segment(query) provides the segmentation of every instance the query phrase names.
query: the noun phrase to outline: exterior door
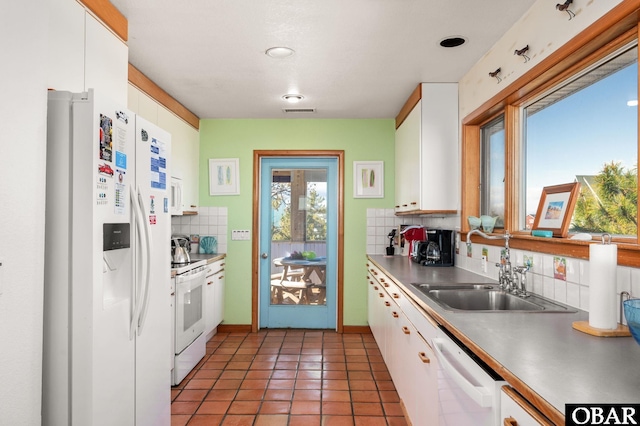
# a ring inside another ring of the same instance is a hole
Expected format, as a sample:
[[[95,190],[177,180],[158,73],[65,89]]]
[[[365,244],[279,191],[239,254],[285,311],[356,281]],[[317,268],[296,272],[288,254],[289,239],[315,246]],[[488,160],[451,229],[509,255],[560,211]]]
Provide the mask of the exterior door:
[[[336,329],[337,237],[338,162],[337,158],[274,157],[260,159],[260,231],[259,328],[303,328]]]

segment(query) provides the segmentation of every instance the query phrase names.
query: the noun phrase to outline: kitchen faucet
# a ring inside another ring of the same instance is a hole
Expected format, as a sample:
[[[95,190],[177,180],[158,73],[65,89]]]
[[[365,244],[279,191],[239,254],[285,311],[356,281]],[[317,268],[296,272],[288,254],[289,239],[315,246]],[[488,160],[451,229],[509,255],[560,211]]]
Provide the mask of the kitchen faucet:
[[[529,297],[526,288],[526,273],[529,269],[529,266],[516,267],[512,267],[510,259],[510,253],[509,242],[511,235],[507,229],[504,234],[498,235],[488,235],[478,229],[473,229],[467,233],[466,238],[467,247],[471,248],[471,235],[477,234],[486,239],[494,240],[505,239],[505,248],[501,254],[500,262],[495,264],[499,269],[498,276],[499,288],[517,295],[521,297]]]

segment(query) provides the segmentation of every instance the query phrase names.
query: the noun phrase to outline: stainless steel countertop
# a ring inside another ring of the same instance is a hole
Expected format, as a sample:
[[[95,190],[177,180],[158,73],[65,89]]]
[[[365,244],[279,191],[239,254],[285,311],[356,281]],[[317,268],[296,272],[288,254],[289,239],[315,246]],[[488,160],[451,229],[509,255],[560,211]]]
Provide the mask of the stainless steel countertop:
[[[192,260],[206,260],[208,264],[224,258],[227,257],[225,253],[212,254],[190,253],[189,255]]]
[[[455,329],[476,345],[497,363],[524,383],[532,391],[564,414],[566,403],[640,403],[640,346],[630,337],[596,337],[583,333],[572,328],[572,322],[588,320],[588,313],[584,311],[573,313],[458,313],[447,311],[415,290],[409,283],[430,283],[495,282],[487,278],[456,267],[426,267],[410,262],[407,257],[396,256],[369,255],[370,259],[402,286],[406,293],[419,303],[427,313],[433,312],[442,318],[446,328]]]

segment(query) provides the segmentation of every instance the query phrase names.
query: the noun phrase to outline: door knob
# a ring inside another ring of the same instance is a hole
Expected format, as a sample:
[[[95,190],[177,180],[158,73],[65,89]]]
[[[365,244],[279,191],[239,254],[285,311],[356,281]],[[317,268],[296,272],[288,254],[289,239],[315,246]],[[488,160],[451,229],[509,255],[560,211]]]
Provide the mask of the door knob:
[[[261,256],[263,259],[267,259],[268,258],[268,254],[265,252],[261,254]]]

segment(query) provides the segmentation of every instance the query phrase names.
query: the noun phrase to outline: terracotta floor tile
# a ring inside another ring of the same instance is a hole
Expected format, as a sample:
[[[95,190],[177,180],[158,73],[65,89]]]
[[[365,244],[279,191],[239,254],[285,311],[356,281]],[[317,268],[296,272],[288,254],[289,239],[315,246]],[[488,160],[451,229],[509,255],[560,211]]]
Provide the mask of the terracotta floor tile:
[[[254,415],[226,415],[223,421],[222,426],[252,426],[254,421],[255,417]]]
[[[185,385],[184,389],[211,389],[214,384],[215,382],[216,384],[216,379],[192,379]]]
[[[402,416],[404,415],[401,404],[399,403],[387,402],[383,402],[385,403],[382,403],[384,411],[386,416]]]
[[[408,426],[408,422],[406,421],[405,417],[387,417],[387,421],[389,426]]]
[[[266,389],[267,385],[268,385],[269,381],[268,379],[244,379],[240,386],[240,389]]]
[[[321,422],[321,417],[318,415],[293,415],[289,417],[289,426],[320,426]]]
[[[380,403],[362,402],[353,402],[352,406],[353,408],[354,416],[384,416],[382,405]]]
[[[350,389],[351,390],[357,390],[361,391],[366,390],[377,390],[376,382],[372,380],[351,380],[347,382]]]
[[[246,371],[242,370],[231,370],[227,369],[220,375],[219,379],[244,379],[245,375],[246,375]]]
[[[264,401],[261,405],[259,411],[260,414],[286,414],[290,412],[291,408],[291,402],[287,401]]]
[[[292,399],[293,391],[292,389],[270,389],[265,392],[264,400],[286,400],[288,401]]]
[[[324,402],[323,400],[321,409],[323,415],[352,415],[352,407],[351,403],[347,402],[334,402],[330,401]]]
[[[223,417],[222,415],[195,415],[191,417],[188,423],[188,426],[206,426],[217,425],[221,424]]]
[[[171,426],[227,425],[254,426],[338,426],[343,425],[384,426],[407,426],[399,397],[372,334],[339,334],[332,332],[313,330],[263,330],[257,333],[218,333],[206,344],[207,354],[180,384],[171,388],[172,406]]]
[[[188,415],[172,414],[171,417],[171,426],[185,426],[192,416]]]
[[[229,407],[228,414],[257,414],[261,403],[261,401],[242,401],[234,400]]]
[[[299,380],[317,380],[322,379],[323,372],[322,371],[312,370],[300,370],[302,371],[298,371],[297,378]]]
[[[301,415],[316,414],[320,414],[321,405],[320,401],[298,401],[294,400],[291,405],[290,415]]]
[[[249,370],[245,376],[245,380],[248,379],[267,379],[271,378],[272,372],[271,370]]]
[[[322,391],[322,401],[351,401],[351,396],[349,391],[327,390]]]
[[[369,390],[367,391],[351,391],[351,395],[352,401],[357,402],[380,402],[380,397],[378,391],[374,390]]]
[[[235,400],[262,400],[265,393],[265,389],[247,389],[245,390],[239,390],[235,397]]]
[[[345,371],[334,370],[332,371],[323,371],[322,373],[322,377],[323,379],[334,380],[338,380],[347,379],[348,377],[347,373],[345,368]]]
[[[322,426],[351,426],[355,425],[353,416],[344,416],[322,415]]]
[[[303,380],[299,379],[295,381],[294,389],[306,389],[311,390],[318,389],[322,389],[322,380]]]
[[[387,426],[386,418],[382,417],[362,416],[355,416],[354,418],[355,422],[355,426]]]
[[[198,409],[196,413],[204,415],[205,414],[220,414],[222,415],[226,413],[232,401],[204,401]]]
[[[259,414],[255,420],[254,426],[287,426],[288,422],[288,416],[279,414],[275,415],[263,414]]]
[[[293,394],[293,401],[321,401],[321,390],[296,390]]]
[[[209,400],[214,401],[230,401],[234,399],[237,392],[237,389],[219,389],[221,390],[212,389],[205,398],[208,402]]]
[[[204,400],[205,396],[208,394],[209,390],[205,389],[197,389],[193,390],[185,390],[181,391],[179,395],[177,396],[175,400],[184,402],[185,401],[200,401]]]
[[[384,402],[400,402],[399,397],[396,391],[379,391],[381,401]]]

